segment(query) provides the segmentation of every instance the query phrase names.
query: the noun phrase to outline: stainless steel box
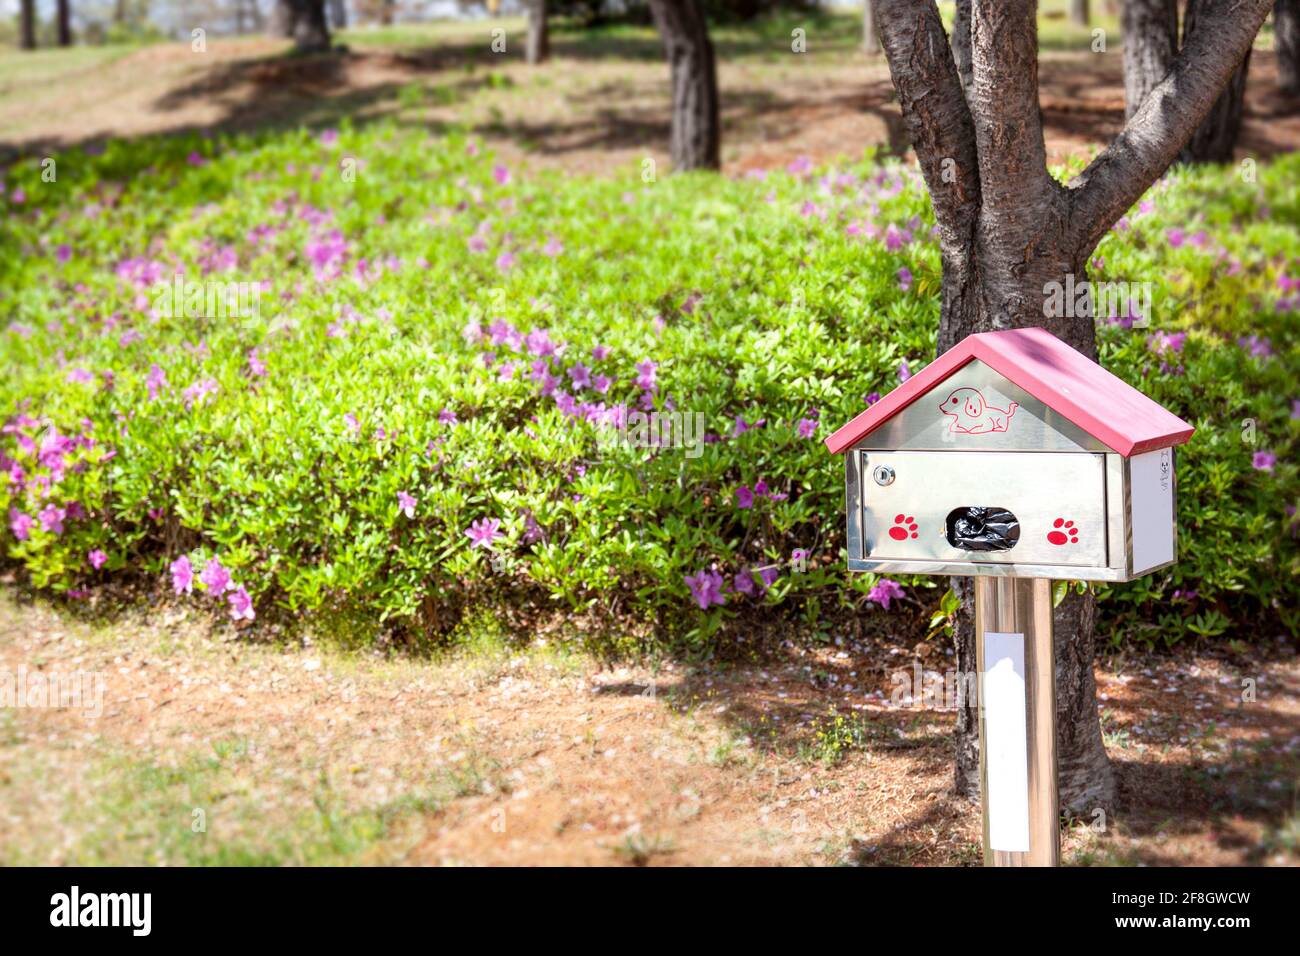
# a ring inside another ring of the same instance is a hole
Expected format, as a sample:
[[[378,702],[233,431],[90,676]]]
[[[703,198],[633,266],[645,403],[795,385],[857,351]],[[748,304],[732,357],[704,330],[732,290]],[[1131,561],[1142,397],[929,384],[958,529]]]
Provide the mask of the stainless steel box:
[[[1048,366],[1031,375],[1016,362],[999,362],[1000,353],[943,357],[828,439],[828,446],[845,454],[847,544],[849,569],[886,573],[1014,576],[1085,580],[1127,581],[1173,563],[1177,554],[1175,444],[1191,434],[1191,427],[1053,338],[1072,358],[1035,348],[1035,357]],[[1081,408],[1079,374],[1091,375],[1091,407]],[[1124,422],[1123,415],[1136,409],[1148,419]],[[1017,333],[988,333],[965,340],[993,339]],[[1096,372],[1067,366],[1087,362]],[[1157,417],[1133,396],[1166,417]],[[1103,423],[1103,413],[1120,421]],[[1095,395],[1099,383],[1108,394]]]

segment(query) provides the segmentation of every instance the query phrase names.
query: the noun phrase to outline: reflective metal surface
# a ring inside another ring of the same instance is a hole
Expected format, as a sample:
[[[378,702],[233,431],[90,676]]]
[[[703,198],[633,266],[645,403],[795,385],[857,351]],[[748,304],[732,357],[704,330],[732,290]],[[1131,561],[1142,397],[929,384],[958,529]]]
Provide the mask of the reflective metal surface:
[[[934,450],[967,449],[986,451],[1022,450],[1048,452],[1110,451],[1104,444],[983,363],[973,360],[869,434],[855,447],[882,450]]]
[[[886,465],[896,474],[889,486],[865,485],[862,492],[863,557],[874,560],[969,562],[973,564],[1037,564],[1067,567],[1107,567],[1107,536],[1104,456],[1095,453],[1049,454],[1026,452],[890,452],[861,450],[863,472]],[[946,520],[953,510],[971,506],[996,506],[1013,511],[1021,529],[1016,544],[1008,550],[975,552],[953,546],[946,535]]]

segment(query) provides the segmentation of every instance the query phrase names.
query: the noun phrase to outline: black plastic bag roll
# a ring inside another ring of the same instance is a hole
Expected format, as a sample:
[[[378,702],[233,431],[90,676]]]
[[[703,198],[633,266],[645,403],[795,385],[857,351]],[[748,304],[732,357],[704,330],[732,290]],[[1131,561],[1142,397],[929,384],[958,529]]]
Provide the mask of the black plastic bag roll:
[[[986,506],[970,506],[953,510],[947,517],[947,539],[953,547],[964,550],[981,552],[1004,551],[1013,548],[1020,538],[1020,526],[1015,514],[1003,508]]]

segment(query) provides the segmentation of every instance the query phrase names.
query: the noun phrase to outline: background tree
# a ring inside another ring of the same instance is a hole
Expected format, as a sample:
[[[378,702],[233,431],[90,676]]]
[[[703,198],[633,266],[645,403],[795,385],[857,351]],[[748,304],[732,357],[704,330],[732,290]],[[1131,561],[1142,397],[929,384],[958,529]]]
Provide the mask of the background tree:
[[[527,33],[526,44],[526,61],[530,64],[538,64],[544,62],[549,56],[549,37],[546,0],[526,0]]]
[[[1066,186],[1048,173],[1038,94],[1036,3],[1031,0],[971,0],[971,81],[965,92],[934,0],[876,0],[882,40],[906,124],[932,199],[941,252],[942,278],[939,354],[969,334],[996,329],[1041,325],[1084,354],[1096,358],[1092,318],[1045,315],[1045,285],[1073,276],[1084,281],[1089,257],[1102,237],[1174,160],[1224,88],[1266,16],[1271,0],[1208,0],[1198,17],[1211,30],[1198,28],[1111,144]],[[1093,670],[1095,602],[1091,594],[1070,594],[1055,610],[1059,785],[1062,807],[1082,812],[1113,803],[1114,779],[1100,735]],[[957,789],[970,795],[978,791],[978,715],[974,701],[966,700],[958,714]],[[960,672],[977,671],[969,581],[956,582],[964,598],[955,627]]]
[[[337,31],[346,28],[348,21],[346,0],[328,0],[329,25],[332,30]]]
[[[672,98],[671,138],[670,151],[674,170],[717,169],[720,165],[720,127],[715,58],[700,0],[649,0],[652,16],[663,41],[671,72]]]
[[[1178,13],[1176,0],[1124,0],[1121,17],[1126,119],[1131,118],[1151,90],[1165,77],[1178,51],[1177,37]]]
[[[1292,95],[1300,95],[1300,0],[1277,0],[1274,11],[1274,30],[1275,48],[1278,62],[1279,86],[1283,92]]]
[[[36,29],[35,0],[20,0],[20,31],[19,44],[21,49],[32,50],[36,48]]]
[[[72,41],[70,26],[70,17],[69,0],[56,0],[56,21],[57,43],[60,47],[66,47],[71,45]]]
[[[1071,0],[1069,11],[1071,21],[1079,25],[1087,26],[1090,19],[1089,0]]]
[[[1178,10],[1176,0],[1126,0],[1123,10],[1126,115],[1132,117],[1145,97],[1166,75],[1178,52]],[[1241,128],[1244,110],[1244,94],[1249,66],[1250,52],[1248,48],[1232,78],[1219,99],[1189,141],[1179,158],[1186,162],[1222,162],[1231,160]],[[1183,46],[1187,45],[1193,33],[1202,28],[1212,30],[1216,27],[1202,15],[1209,0],[1187,0],[1182,27]]]
[[[330,35],[325,14],[325,0],[280,0],[276,15],[275,32],[293,39],[296,51],[306,53],[322,52],[330,49]]]
[[[881,51],[878,30],[876,23],[873,0],[863,0],[864,15],[863,28],[863,51],[869,55],[878,55]]]

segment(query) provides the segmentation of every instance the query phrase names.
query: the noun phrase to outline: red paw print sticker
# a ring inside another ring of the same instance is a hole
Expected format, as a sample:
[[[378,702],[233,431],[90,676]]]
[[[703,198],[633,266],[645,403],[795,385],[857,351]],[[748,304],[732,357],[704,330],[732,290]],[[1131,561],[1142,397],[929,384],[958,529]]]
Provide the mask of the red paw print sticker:
[[[898,514],[894,520],[894,526],[890,528],[888,532],[890,537],[897,541],[903,541],[909,538],[918,538],[918,526],[915,522],[914,517]]]
[[[1078,530],[1072,521],[1057,517],[1053,523],[1054,530],[1050,531],[1047,536],[1047,540],[1053,545],[1062,546],[1068,543],[1074,544],[1078,542]]]

